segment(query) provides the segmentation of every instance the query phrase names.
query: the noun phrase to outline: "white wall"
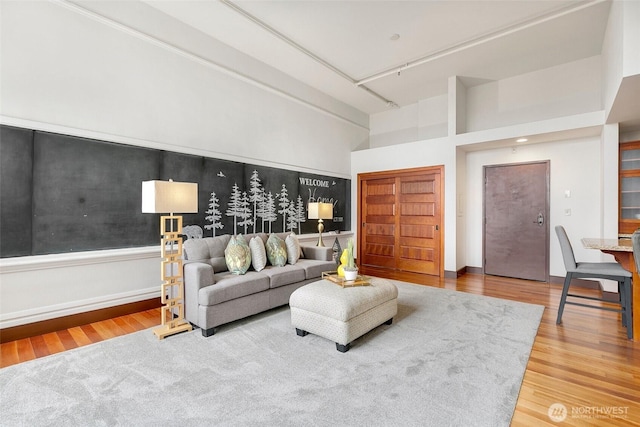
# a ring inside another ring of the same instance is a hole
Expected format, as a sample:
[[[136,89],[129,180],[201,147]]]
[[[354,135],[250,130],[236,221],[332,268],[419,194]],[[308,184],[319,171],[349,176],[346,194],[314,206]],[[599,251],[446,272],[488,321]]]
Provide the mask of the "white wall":
[[[611,7],[607,25],[603,42],[602,55],[602,72],[603,78],[602,89],[603,105],[608,112],[611,109],[618,91],[622,79],[623,61],[623,37],[622,10],[624,6],[623,2],[613,1]]]
[[[115,10],[136,7],[127,17],[146,20],[149,29],[163,35],[162,40],[144,35],[66,3],[39,1],[20,2],[2,1],[0,5],[1,56],[0,91],[1,123],[212,157],[350,178],[350,149],[368,140],[368,118],[363,114],[280,74],[227,48],[201,34],[180,25],[141,3],[119,2]],[[8,327],[45,319],[159,296],[159,251],[156,247],[133,250],[102,251],[0,260],[0,328]],[[194,50],[188,51],[175,46],[190,45]]]
[[[464,88],[460,77],[452,76],[455,91],[450,87],[450,92],[414,104],[372,115],[370,119],[371,135],[370,143],[372,148],[473,132],[593,112],[602,110],[602,57],[595,56],[581,60],[498,81],[489,82]],[[455,99],[457,105],[451,105]]]
[[[518,146],[515,154],[511,145],[502,147],[465,152],[460,147],[456,147],[456,138],[445,138],[409,143],[352,153],[352,173],[353,193],[357,194],[357,173],[440,165],[445,166],[445,245],[444,262],[446,271],[455,272],[464,266],[482,268],[482,186],[483,166],[508,163],[527,162],[537,160],[550,160],[550,258],[550,274],[563,277],[565,273],[553,228],[560,223],[565,226],[580,259],[597,261],[603,258],[601,252],[583,249],[579,242],[582,237],[603,237],[603,197],[604,187],[602,150],[603,144],[599,135],[575,139],[561,139],[545,143]],[[571,198],[564,198],[564,190],[571,190]],[[571,209],[571,216],[565,216],[565,209]],[[356,216],[355,207],[352,215],[355,227]],[[611,209],[617,212],[617,203]],[[617,216],[611,221],[617,225]],[[613,173],[617,176],[617,169]]]
[[[567,116],[601,110],[601,60],[600,55],[550,68],[468,88],[467,93],[467,124],[466,128],[469,132],[496,128],[516,124],[549,119],[555,117]]]
[[[557,141],[547,143],[518,146],[515,152],[509,147],[467,153],[466,158],[466,257],[468,266],[483,268],[482,233],[483,166],[491,165],[550,160],[550,216],[549,220],[550,234],[550,275],[555,276],[564,276],[565,272],[559,247],[554,229],[555,225],[564,225],[574,247],[577,259],[598,261],[601,252],[584,249],[579,240],[584,237],[600,237],[602,224],[601,202],[602,198],[601,153],[601,144],[599,136],[580,139]],[[571,190],[571,198],[565,198],[565,190]],[[571,209],[571,216],[565,216],[565,209]]]
[[[218,157],[230,156],[347,175],[350,168],[348,157],[324,155],[350,152],[350,147],[368,138],[367,128],[322,112],[250,81],[222,70],[207,60],[140,36],[53,3],[45,2],[2,2],[2,112],[5,116],[129,137],[152,142],[166,148]]]
[[[352,194],[357,197],[357,175],[361,173],[410,168],[444,165],[445,199],[443,208],[445,239],[444,268],[448,271],[457,271],[456,240],[456,153],[456,148],[447,137],[398,145],[382,147],[375,149],[353,152],[351,156],[352,176]],[[357,235],[357,204],[352,202],[352,229]]]
[[[624,7],[622,15],[623,35],[623,59],[622,74],[624,77],[633,76],[640,74],[640,2],[636,1],[626,1],[622,3]]]
[[[457,174],[456,202],[456,271],[468,266],[466,238],[467,234],[467,195],[468,191],[467,180],[467,176],[466,153],[459,148],[456,151],[456,176]]]
[[[437,96],[422,100],[417,103],[371,115],[370,124],[370,135],[369,148],[376,148],[400,143],[445,137],[448,133],[448,94]]]

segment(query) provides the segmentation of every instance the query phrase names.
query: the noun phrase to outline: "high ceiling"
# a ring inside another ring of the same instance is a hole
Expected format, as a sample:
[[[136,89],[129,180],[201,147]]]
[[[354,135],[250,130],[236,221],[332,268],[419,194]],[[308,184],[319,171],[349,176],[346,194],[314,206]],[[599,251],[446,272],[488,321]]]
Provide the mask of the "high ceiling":
[[[387,0],[372,1],[292,0],[181,0],[163,1],[149,0],[147,4],[343,102],[369,114],[380,112],[396,106],[405,106],[426,98],[446,94],[449,76],[461,76],[467,86],[521,74],[600,54],[610,7],[609,1],[543,0],[433,0],[411,1]]]

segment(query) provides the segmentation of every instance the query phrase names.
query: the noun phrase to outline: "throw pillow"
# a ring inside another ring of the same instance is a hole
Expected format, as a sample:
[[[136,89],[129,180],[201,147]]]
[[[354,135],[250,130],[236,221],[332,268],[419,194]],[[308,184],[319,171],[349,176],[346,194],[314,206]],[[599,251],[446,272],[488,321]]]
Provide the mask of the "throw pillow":
[[[242,235],[232,236],[225,250],[225,259],[228,270],[232,273],[241,275],[245,274],[251,264],[251,255],[249,247]]]
[[[295,233],[291,232],[285,239],[285,243],[287,251],[287,262],[293,265],[299,260],[301,251],[300,245],[297,237]]]
[[[266,244],[266,248],[267,256],[271,265],[280,267],[284,266],[287,262],[287,252],[285,242],[280,238],[276,235],[272,233],[269,237]]]
[[[263,239],[257,236],[251,239],[249,243],[250,250],[251,254],[251,259],[252,265],[255,271],[259,271],[263,270],[266,266],[267,261],[267,257]]]

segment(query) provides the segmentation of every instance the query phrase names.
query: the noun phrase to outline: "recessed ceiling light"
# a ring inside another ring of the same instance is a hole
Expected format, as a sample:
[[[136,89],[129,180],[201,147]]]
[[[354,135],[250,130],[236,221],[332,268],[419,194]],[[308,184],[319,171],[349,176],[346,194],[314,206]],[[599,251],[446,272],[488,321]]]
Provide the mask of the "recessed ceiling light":
[[[526,138],[520,138],[515,141],[519,143],[527,142],[529,140]]]
[[[395,41],[399,39],[400,37],[400,35],[396,33],[390,36],[390,40]]]

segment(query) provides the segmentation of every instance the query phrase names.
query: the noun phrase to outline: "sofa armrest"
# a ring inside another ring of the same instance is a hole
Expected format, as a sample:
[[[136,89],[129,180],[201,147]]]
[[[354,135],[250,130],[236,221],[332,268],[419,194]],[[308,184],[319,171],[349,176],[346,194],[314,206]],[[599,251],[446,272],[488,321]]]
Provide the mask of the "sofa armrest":
[[[201,288],[215,284],[214,275],[214,271],[212,266],[206,263],[200,262],[190,262],[183,265],[185,317],[191,323],[198,325],[198,295]]]
[[[333,249],[330,247],[308,246],[301,246],[305,259],[311,259],[325,261],[333,261]]]

